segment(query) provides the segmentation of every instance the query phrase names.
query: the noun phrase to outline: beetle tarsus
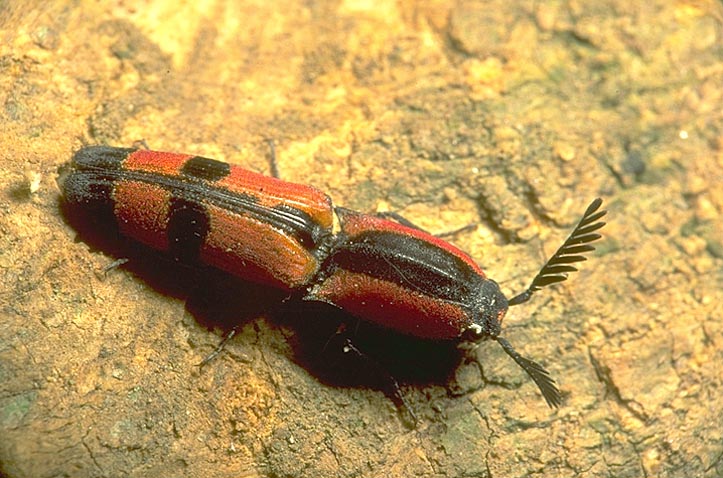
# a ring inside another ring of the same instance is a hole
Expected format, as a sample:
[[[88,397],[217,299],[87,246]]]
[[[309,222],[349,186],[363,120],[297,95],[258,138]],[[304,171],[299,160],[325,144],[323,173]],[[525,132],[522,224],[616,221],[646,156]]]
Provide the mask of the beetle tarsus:
[[[427,233],[431,234],[426,230],[418,226],[400,214],[393,211],[383,211],[375,213],[375,216],[385,219],[393,220],[402,225]],[[476,229],[477,224],[471,223],[455,229],[435,234],[433,234],[435,237],[442,238],[450,237]]]
[[[269,148],[269,159],[270,175],[275,178],[280,179],[280,175],[278,167],[275,144],[273,139],[267,137],[266,141]]]
[[[374,360],[354,345],[350,338],[346,338],[343,350],[346,353],[351,352],[368,363],[378,372],[391,388],[391,392],[395,403],[404,410],[411,419],[411,424],[416,426],[419,421],[411,406],[406,400],[396,379],[380,364]]]
[[[218,356],[224,349],[227,343],[235,336],[238,328],[234,327],[227,332],[223,338],[216,347],[214,351],[206,357],[197,365],[200,369],[202,368]]]

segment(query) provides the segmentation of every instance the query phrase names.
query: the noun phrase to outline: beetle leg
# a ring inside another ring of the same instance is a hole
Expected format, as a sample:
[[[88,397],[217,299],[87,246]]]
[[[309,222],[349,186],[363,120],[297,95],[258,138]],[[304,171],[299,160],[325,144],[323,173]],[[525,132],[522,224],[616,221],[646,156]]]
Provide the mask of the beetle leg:
[[[322,354],[326,352],[330,344],[336,339],[347,333],[347,323],[341,323],[336,330],[326,341],[321,351]]]
[[[398,213],[392,211],[376,212],[375,216],[385,219],[390,219],[395,221],[404,226],[409,227],[424,232],[429,233],[429,232],[415,224]],[[440,238],[454,236],[461,233],[470,231],[475,229],[478,225],[471,223],[453,230],[441,232],[433,235]]]
[[[428,233],[426,230],[416,225],[412,222],[400,214],[396,212],[391,211],[375,212],[374,214],[378,217],[385,219],[390,219],[395,221],[404,226],[408,227]]]
[[[136,149],[150,150],[151,149],[146,140],[145,139],[141,139],[133,142],[131,146]]]
[[[266,141],[269,147],[269,159],[270,175],[275,178],[281,179],[279,173],[276,152],[274,140],[270,138],[267,138]]]
[[[102,270],[96,273],[96,276],[101,280],[105,279],[111,271],[113,271],[119,268],[123,265],[129,262],[129,258],[118,258],[110,263],[103,267]]]
[[[223,338],[216,347],[214,351],[204,358],[198,365],[199,369],[202,368],[216,357],[222,352],[226,345],[237,333],[238,327],[234,327],[225,334]]]
[[[369,364],[387,384],[391,393],[393,401],[398,408],[403,408],[406,413],[408,418],[412,418],[408,422],[415,426],[419,421],[411,406],[406,400],[397,380],[380,364],[362,351],[354,345],[350,338],[347,338],[343,347],[343,352],[348,353],[352,353]]]

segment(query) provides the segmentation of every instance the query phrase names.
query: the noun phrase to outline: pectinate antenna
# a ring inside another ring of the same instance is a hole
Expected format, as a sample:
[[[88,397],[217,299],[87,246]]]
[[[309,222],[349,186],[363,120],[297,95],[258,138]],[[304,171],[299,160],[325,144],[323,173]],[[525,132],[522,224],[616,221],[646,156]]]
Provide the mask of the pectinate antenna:
[[[529,375],[538,387],[547,403],[552,408],[558,408],[562,401],[562,396],[555,382],[551,377],[549,373],[544,367],[537,363],[520,355],[507,340],[501,337],[497,337],[496,339],[506,353]]]
[[[532,282],[528,289],[507,301],[510,306],[521,304],[529,300],[533,293],[549,285],[561,282],[567,279],[569,273],[577,271],[577,269],[573,264],[587,260],[584,254],[596,250],[590,243],[601,238],[601,235],[595,232],[603,227],[607,223],[599,221],[607,212],[606,210],[598,211],[602,203],[602,199],[596,198],[588,207],[583,216],[568,238],[542,268]],[[529,371],[527,372],[535,379]]]

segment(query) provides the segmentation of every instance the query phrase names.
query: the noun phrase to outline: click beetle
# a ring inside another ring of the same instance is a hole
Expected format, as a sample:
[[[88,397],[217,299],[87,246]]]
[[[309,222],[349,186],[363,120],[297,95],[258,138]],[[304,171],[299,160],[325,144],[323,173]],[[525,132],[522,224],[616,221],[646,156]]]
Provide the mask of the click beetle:
[[[70,164],[63,169],[59,181],[65,205],[88,215],[102,214],[115,220],[121,233],[187,264],[214,267],[243,279],[294,293],[304,300],[328,303],[347,312],[352,316],[419,339],[478,343],[493,339],[535,382],[549,406],[558,407],[563,399],[555,382],[541,364],[521,356],[501,334],[501,325],[509,306],[523,304],[539,289],[565,280],[595,247],[591,243],[602,237],[597,231],[604,226],[601,198],[593,200],[568,238],[544,265],[526,289],[509,300],[469,255],[447,242],[416,227],[405,220],[395,220],[333,206],[329,197],[315,188],[257,174],[223,162],[197,156],[104,146],[87,146],[76,152]],[[339,230],[334,230],[334,214],[339,220]]]

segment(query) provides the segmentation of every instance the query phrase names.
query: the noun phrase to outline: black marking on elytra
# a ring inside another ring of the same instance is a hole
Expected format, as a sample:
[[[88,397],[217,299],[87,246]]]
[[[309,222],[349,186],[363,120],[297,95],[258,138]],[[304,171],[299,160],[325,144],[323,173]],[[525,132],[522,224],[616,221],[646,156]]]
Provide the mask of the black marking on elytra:
[[[175,197],[170,200],[168,230],[169,252],[173,258],[188,264],[192,264],[198,261],[201,247],[209,230],[209,219],[205,207],[199,203]]]
[[[105,146],[88,146],[77,151],[74,155],[72,160],[74,168],[82,170],[113,170],[120,169],[124,160],[137,149],[129,148],[117,148]]]
[[[426,295],[461,303],[477,295],[485,279],[478,274],[464,261],[455,255],[428,242],[417,238],[389,231],[366,231],[350,238],[342,239],[335,247],[330,260],[336,266],[352,272],[361,273],[397,284],[407,289],[420,292]]]
[[[185,198],[190,201],[209,203],[228,211],[266,223],[292,237],[313,253],[320,254],[320,250],[331,237],[331,232],[318,225],[308,213],[285,204],[270,207],[260,204],[256,196],[246,193],[238,193],[220,188],[215,188],[184,181],[172,177],[155,175],[156,180],[149,180],[156,184],[163,185],[176,197]]]
[[[94,172],[80,171],[76,171],[62,178],[63,197],[66,203],[72,204],[76,204],[82,207],[96,207],[110,204],[112,207],[112,193],[115,180],[111,177],[100,175]]]
[[[215,182],[227,177],[230,173],[231,169],[229,164],[216,160],[197,156],[189,159],[185,162],[181,169],[181,175],[188,177],[200,179],[211,182]]]
[[[313,248],[321,243],[332,234],[317,224],[309,214],[305,212],[284,204],[272,207],[273,214],[266,216],[265,220],[278,228],[291,235],[306,248]]]
[[[89,171],[75,171],[71,173],[63,170],[57,181],[63,192],[62,199],[63,209],[72,222],[80,219],[79,214],[81,210],[85,216],[93,216],[97,228],[101,223],[105,227],[117,224],[114,208],[113,191],[114,180]]]

